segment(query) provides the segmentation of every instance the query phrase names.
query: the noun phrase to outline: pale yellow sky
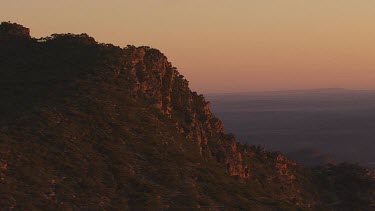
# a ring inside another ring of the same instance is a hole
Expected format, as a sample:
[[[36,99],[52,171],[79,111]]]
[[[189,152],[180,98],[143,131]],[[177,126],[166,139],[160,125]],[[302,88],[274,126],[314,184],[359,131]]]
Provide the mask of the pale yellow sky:
[[[337,87],[357,89],[375,89],[375,0],[369,0],[281,0],[192,0],[188,1],[172,0],[63,0],[0,0],[0,20],[16,22],[31,28],[32,35],[36,37],[46,36],[55,33],[88,33],[99,41],[124,46],[128,44],[147,45],[160,49],[190,82],[192,89],[201,92],[225,92],[296,89]]]

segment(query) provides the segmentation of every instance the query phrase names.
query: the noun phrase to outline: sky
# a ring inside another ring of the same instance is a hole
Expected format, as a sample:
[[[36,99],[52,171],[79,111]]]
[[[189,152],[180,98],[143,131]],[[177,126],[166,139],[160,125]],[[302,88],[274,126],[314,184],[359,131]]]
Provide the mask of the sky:
[[[32,36],[37,37],[47,36],[53,33],[88,33],[98,41],[123,46],[130,44],[138,46],[147,45],[161,50],[189,81],[192,89],[202,93],[308,89],[325,88],[375,89],[375,0],[342,0],[338,1],[328,0],[194,0],[187,1],[175,0],[58,0],[0,0],[0,21],[16,22],[30,28]]]

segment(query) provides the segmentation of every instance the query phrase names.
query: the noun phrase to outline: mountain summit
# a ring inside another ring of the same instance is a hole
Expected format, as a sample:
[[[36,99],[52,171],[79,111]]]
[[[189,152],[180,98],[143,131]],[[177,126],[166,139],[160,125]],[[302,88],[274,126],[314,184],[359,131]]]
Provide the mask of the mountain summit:
[[[87,34],[54,34],[48,37],[38,39],[30,37],[28,28],[4,21],[0,26],[0,109],[2,113],[0,121],[0,207],[7,209],[31,210],[38,209],[59,209],[160,210],[164,209],[243,210],[311,210],[318,209],[331,210],[374,209],[374,179],[368,170],[356,165],[347,164],[333,165],[312,169],[298,165],[277,152],[268,152],[258,147],[238,144],[233,135],[225,133],[222,123],[210,111],[209,104],[203,96],[191,91],[188,82],[158,49],[130,46],[122,48],[109,44],[98,43]]]

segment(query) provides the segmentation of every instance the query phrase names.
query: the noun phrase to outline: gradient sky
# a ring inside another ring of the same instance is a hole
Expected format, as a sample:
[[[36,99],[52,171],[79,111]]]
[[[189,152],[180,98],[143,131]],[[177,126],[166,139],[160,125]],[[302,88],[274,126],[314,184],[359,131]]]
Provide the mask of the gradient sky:
[[[175,0],[45,0],[0,0],[0,20],[16,22],[30,28],[33,37],[45,36],[55,33],[80,33],[85,32],[94,37],[99,41],[124,46],[128,44],[151,46],[160,49],[189,81],[192,88],[200,92],[224,92],[324,88],[375,89],[375,0],[342,0],[338,1],[324,0],[194,0],[187,1]]]

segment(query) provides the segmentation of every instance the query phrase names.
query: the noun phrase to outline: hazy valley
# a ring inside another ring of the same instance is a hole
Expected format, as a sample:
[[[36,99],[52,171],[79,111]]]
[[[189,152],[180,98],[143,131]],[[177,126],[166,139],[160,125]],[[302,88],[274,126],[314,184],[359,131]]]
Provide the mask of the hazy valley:
[[[208,96],[215,114],[222,119],[228,131],[234,133],[240,142],[263,146],[267,149],[280,151],[304,163],[318,164],[324,162],[356,162],[369,167],[375,167],[375,155],[372,151],[375,147],[375,91],[359,91],[340,89],[321,89],[317,90],[309,90],[291,91],[221,94],[212,94]]]

